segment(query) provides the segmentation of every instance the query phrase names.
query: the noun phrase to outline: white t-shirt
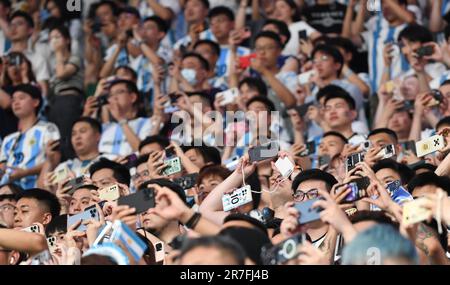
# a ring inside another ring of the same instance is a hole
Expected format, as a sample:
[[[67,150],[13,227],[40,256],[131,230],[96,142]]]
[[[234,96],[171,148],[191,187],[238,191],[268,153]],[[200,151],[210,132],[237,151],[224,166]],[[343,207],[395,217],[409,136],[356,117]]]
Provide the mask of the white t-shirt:
[[[303,21],[299,21],[299,22],[292,23],[289,27],[290,35],[291,35],[290,39],[287,43],[282,53],[284,55],[297,55],[299,51],[299,41],[298,32],[304,30],[306,30],[307,36],[310,37],[312,33],[317,32],[316,30]]]

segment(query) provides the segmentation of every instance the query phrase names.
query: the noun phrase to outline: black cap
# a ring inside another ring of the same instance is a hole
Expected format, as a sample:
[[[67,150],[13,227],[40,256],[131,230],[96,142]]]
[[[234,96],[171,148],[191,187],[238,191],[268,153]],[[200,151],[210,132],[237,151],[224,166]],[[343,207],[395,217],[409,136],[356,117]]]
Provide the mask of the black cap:
[[[14,88],[14,93],[17,92],[23,92],[29,95],[30,96],[34,99],[38,99],[39,101],[39,105],[37,109],[40,110],[41,107],[43,102],[41,90],[37,87],[33,85],[29,84],[20,84]]]
[[[335,177],[327,172],[323,171],[319,169],[310,169],[302,172],[296,176],[292,184],[292,190],[295,192],[297,188],[302,182],[310,180],[315,180],[324,181],[327,185],[327,186],[331,188],[334,185],[338,183],[338,182]]]

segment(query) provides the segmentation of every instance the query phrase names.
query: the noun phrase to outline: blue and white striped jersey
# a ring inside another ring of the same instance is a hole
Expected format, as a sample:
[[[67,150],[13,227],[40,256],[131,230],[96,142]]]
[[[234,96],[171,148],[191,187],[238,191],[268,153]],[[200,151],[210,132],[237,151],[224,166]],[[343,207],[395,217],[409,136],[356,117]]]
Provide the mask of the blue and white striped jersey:
[[[60,170],[64,169],[65,167],[72,172],[78,177],[89,173],[89,167],[94,163],[100,160],[100,158],[106,158],[110,160],[114,160],[117,156],[113,155],[106,155],[100,154],[100,155],[93,159],[89,160],[85,160],[83,161],[78,158],[70,159],[65,161],[61,163],[55,168],[54,172],[58,172]]]
[[[204,40],[210,40],[216,42],[217,42],[216,38],[215,37],[210,29],[207,29],[199,34],[199,39]],[[188,35],[187,35],[176,42],[173,48],[176,50],[179,50],[181,45],[183,45],[187,47],[191,42],[191,37]]]
[[[397,42],[398,34],[406,27],[406,23],[392,28],[380,12],[377,16],[372,17],[366,24],[366,31],[361,34],[364,39],[369,56],[369,72],[371,83],[371,90],[378,90],[384,67],[383,54],[383,50],[386,43],[393,42]],[[394,78],[409,70],[409,65],[405,57],[401,53],[398,47],[396,45],[394,51],[395,54],[392,61],[390,78]]]
[[[14,171],[14,168],[26,169],[30,169],[37,166],[45,161],[45,148],[50,140],[56,140],[60,139],[60,134],[56,124],[40,121],[38,121],[35,125],[24,133],[16,132],[7,136],[3,142],[0,153],[0,161],[5,162],[8,168],[4,177],[0,184],[8,182],[9,181],[2,181],[9,179],[9,175]],[[22,178],[18,183],[22,188],[27,189],[36,187],[36,183],[38,176],[35,175]]]
[[[221,52],[218,60],[216,63],[216,76],[220,77],[223,76],[228,76],[229,74],[229,67],[231,63],[231,52],[229,46],[221,46]],[[247,48],[239,46],[236,52],[238,57],[244,56],[250,54],[251,50]]]
[[[103,130],[99,146],[99,150],[101,153],[118,155],[119,156],[125,156],[131,154],[133,151],[127,140],[122,128],[119,124],[114,122],[115,123],[111,123],[103,124]],[[152,129],[151,118],[137,118],[128,122],[128,126],[133,130],[137,137],[138,137],[142,140],[149,136]]]

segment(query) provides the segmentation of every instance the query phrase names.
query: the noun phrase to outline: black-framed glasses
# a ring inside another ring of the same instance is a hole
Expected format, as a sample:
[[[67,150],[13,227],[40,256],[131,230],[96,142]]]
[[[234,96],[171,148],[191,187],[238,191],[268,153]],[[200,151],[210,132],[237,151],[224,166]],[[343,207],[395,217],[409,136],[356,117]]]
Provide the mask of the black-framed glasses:
[[[311,189],[310,191],[304,192],[300,190],[297,190],[293,195],[294,200],[297,201],[302,201],[306,198],[304,197],[308,197],[309,200],[317,198],[319,195],[319,190],[317,189]]]

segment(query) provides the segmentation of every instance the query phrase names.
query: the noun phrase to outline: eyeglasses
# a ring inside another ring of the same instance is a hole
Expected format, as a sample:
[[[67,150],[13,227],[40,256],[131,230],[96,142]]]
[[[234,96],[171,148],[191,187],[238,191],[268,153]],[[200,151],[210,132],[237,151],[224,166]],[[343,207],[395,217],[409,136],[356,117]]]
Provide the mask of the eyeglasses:
[[[313,64],[315,64],[319,62],[324,62],[329,60],[329,56],[325,55],[323,55],[321,56],[313,59]]]
[[[256,46],[255,49],[256,52],[269,51],[271,51],[276,49],[279,47],[272,45],[268,45],[270,46]]]
[[[300,190],[297,190],[293,195],[294,200],[299,202],[304,200],[307,195],[308,199],[309,200],[319,197],[318,189],[311,189],[310,191],[304,192]]]
[[[0,212],[5,212],[9,210],[9,211],[13,211],[17,208],[14,205],[10,204],[5,204],[1,206],[0,207]]]
[[[149,176],[149,171],[147,170],[142,171],[141,173],[137,173],[134,175],[132,177],[133,180],[136,180],[140,178],[144,178]]]
[[[122,94],[128,93],[128,91],[126,90],[119,90],[119,91],[112,93],[111,91],[110,96],[111,97],[118,96]]]

